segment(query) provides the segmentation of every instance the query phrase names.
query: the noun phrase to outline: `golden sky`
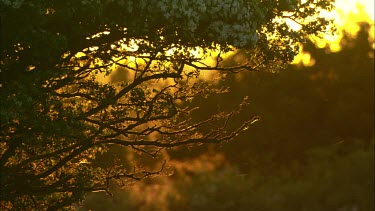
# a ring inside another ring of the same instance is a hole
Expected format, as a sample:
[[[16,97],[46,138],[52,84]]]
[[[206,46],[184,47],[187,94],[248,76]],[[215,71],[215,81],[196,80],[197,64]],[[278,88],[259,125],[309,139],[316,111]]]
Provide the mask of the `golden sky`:
[[[325,47],[328,42],[331,51],[339,51],[340,47],[339,43],[341,38],[341,31],[344,30],[354,35],[355,35],[359,28],[357,24],[359,22],[368,22],[372,23],[371,36],[373,40],[374,38],[374,0],[336,0],[336,7],[334,11],[330,13],[323,13],[322,15],[329,17],[334,18],[338,32],[335,36],[330,35],[326,35],[323,40],[314,39],[319,47]],[[305,65],[314,65],[309,54],[303,53],[305,54],[299,54],[295,59],[293,63],[299,63],[301,62]]]
[[[339,50],[338,42],[340,38],[340,31],[344,30],[353,34],[357,32],[359,28],[356,23],[366,21],[374,24],[374,0],[336,0],[336,7],[335,11],[334,11],[329,14],[323,14],[335,19],[335,23],[338,29],[338,34],[335,36],[326,36],[327,41],[333,44],[332,50]],[[320,47],[322,47],[326,44],[323,42]],[[374,35],[372,32],[372,38]]]
[[[362,13],[362,17],[363,19],[361,20],[367,20],[369,19],[374,20],[374,0],[336,0],[336,10],[339,14],[341,17],[340,21],[344,21],[349,17],[346,15],[352,13],[357,14]],[[361,6],[363,9],[363,11],[360,10]],[[360,16],[356,17],[360,20]],[[364,15],[363,12],[364,12],[366,13]]]

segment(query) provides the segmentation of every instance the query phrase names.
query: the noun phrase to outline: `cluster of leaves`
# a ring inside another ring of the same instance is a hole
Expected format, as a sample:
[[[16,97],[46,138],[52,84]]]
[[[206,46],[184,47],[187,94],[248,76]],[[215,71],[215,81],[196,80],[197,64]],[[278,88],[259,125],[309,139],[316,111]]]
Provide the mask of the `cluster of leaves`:
[[[161,148],[200,143],[218,143],[232,139],[254,122],[257,118],[250,118],[234,129],[227,128],[228,121],[243,109],[244,101],[236,111],[215,114],[200,122],[191,121],[189,114],[194,108],[185,103],[199,95],[215,91],[208,83],[193,82],[202,70],[218,70],[232,72],[243,70],[257,70],[271,63],[280,65],[289,62],[297,51],[289,46],[296,46],[304,35],[322,32],[329,22],[321,22],[317,15],[323,9],[333,9],[330,1],[319,0],[312,3],[294,2],[295,9],[284,10],[280,5],[282,1],[237,0],[232,2],[210,1],[136,1],[88,0],[16,1],[0,0],[2,24],[1,72],[2,76],[1,97],[1,140],[0,147],[1,209],[20,210],[69,209],[70,205],[81,200],[84,192],[95,191],[109,191],[110,182],[125,179],[139,179],[161,172],[157,171],[146,171],[132,172],[115,163],[107,168],[94,168],[90,163],[98,153],[106,150],[108,145],[116,145],[130,148],[154,156]],[[237,48],[251,52],[251,56],[239,66],[225,67],[221,65],[221,55]],[[118,83],[104,83],[97,79],[101,75],[108,75],[115,67],[122,67],[131,73],[129,79]],[[286,11],[289,17],[311,27],[295,32],[282,22]],[[204,60],[211,53],[218,54],[215,65],[204,64]],[[216,14],[217,22],[205,14]],[[188,11],[181,14],[177,6]],[[193,50],[199,50],[199,55],[193,54]],[[207,9],[202,13],[203,5]]]
[[[258,167],[263,168],[267,166],[274,169],[292,160],[303,160],[305,151],[313,147],[330,145],[341,141],[348,142],[358,139],[369,143],[374,137],[374,123],[373,118],[374,96],[374,51],[370,37],[370,29],[368,23],[362,23],[356,36],[343,32],[344,36],[341,40],[341,50],[337,52],[329,52],[328,46],[324,48],[318,48],[311,42],[306,43],[303,47],[304,52],[310,54],[311,59],[316,63],[312,66],[292,66],[279,74],[243,74],[240,78],[241,84],[233,77],[226,80],[226,85],[232,88],[231,92],[236,94],[227,94],[221,98],[216,98],[212,103],[221,104],[223,109],[233,105],[226,104],[228,97],[234,102],[238,101],[243,96],[249,95],[252,111],[262,117],[262,121],[252,127],[250,131],[239,136],[236,143],[227,145],[222,149],[229,153],[228,159],[233,159],[234,164],[241,161],[241,168],[249,169],[252,164],[259,162],[257,159],[253,160],[247,155],[252,154],[257,155],[263,153],[268,155],[258,157],[264,159]],[[241,150],[241,153],[230,153]]]
[[[205,210],[211,207],[250,210],[254,209],[267,210],[370,210],[374,209],[373,199],[374,193],[373,187],[374,177],[374,153],[373,149],[374,139],[374,55],[373,40],[370,35],[371,31],[369,23],[360,23],[358,33],[354,36],[344,31],[339,52],[329,52],[329,46],[320,49],[310,41],[303,46],[304,53],[308,53],[314,62],[312,66],[293,65],[286,70],[277,74],[259,73],[244,73],[227,77],[223,84],[231,88],[229,92],[219,96],[215,96],[206,101],[207,108],[202,108],[203,112],[198,114],[196,118],[201,118],[205,113],[209,114],[214,106],[220,104],[222,110],[230,109],[234,103],[247,94],[251,100],[251,113],[256,113],[262,117],[261,121],[236,138],[236,142],[229,142],[216,149],[217,153],[224,153],[227,159],[236,169],[221,177],[220,171],[213,171],[203,175],[196,175],[191,189],[184,181],[177,187],[184,196],[175,199],[173,210],[183,203],[186,210]],[[172,157],[179,159],[187,159],[188,153],[181,154],[183,150],[171,153]],[[188,203],[197,198],[197,205]],[[241,58],[240,54],[232,59]],[[219,206],[216,202],[223,202]]]
[[[217,111],[217,105],[221,106],[221,110],[230,109],[247,94],[251,100],[252,112],[260,114],[263,119],[245,132],[236,137],[236,141],[226,143],[219,146],[215,145],[168,150],[169,158],[173,160],[174,174],[165,181],[158,181],[157,185],[150,184],[138,188],[122,191],[118,197],[110,198],[90,193],[85,204],[85,209],[104,209],[107,205],[112,207],[106,210],[134,209],[139,210],[316,210],[374,210],[374,184],[374,84],[374,52],[368,23],[361,23],[356,38],[343,31],[340,52],[331,52],[326,48],[319,48],[309,42],[303,46],[305,53],[309,53],[316,64],[311,66],[293,65],[286,70],[277,74],[259,73],[242,73],[228,77],[222,83],[231,88],[230,92],[210,97],[205,101],[196,100],[192,101],[202,107],[193,118],[202,118]],[[234,127],[242,121],[231,121]],[[253,115],[244,113],[242,119]],[[232,59],[241,58],[240,53]],[[158,197],[153,195],[157,191]]]

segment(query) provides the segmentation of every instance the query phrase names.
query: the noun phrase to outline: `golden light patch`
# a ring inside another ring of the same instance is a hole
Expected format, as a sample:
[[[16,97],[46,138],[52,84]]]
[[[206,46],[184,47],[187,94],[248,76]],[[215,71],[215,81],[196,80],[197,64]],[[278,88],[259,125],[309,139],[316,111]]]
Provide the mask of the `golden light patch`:
[[[335,6],[336,6],[335,10],[330,12],[326,11],[323,11],[319,14],[323,17],[329,18],[333,18],[338,31],[335,35],[331,35],[327,34],[323,36],[323,40],[315,37],[312,38],[316,43],[319,48],[325,48],[328,43],[330,51],[336,52],[341,50],[340,43],[342,36],[342,31],[344,30],[348,33],[352,35],[356,34],[360,28],[358,23],[363,22],[369,22],[371,26],[370,31],[374,32],[374,0],[336,0]],[[302,53],[296,57],[293,63],[301,63],[305,65],[311,65],[315,61],[309,61],[312,56]],[[370,33],[370,39],[374,39],[374,33]]]

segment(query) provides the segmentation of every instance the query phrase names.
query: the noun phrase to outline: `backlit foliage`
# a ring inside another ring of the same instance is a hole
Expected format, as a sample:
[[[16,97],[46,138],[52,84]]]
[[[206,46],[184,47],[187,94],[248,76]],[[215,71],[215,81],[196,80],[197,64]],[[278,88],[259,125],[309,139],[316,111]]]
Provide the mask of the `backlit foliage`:
[[[255,71],[281,67],[292,60],[298,50],[297,45],[307,35],[324,32],[329,22],[318,16],[320,10],[332,10],[332,1],[317,0],[313,1],[280,0],[276,1],[261,0],[205,1],[167,1],[145,0],[138,1],[88,0],[14,1],[0,0],[2,33],[1,54],[1,128],[0,161],[1,183],[1,208],[7,210],[43,210],[72,209],[71,204],[81,201],[85,192],[96,191],[109,191],[110,183],[130,179],[139,179],[160,173],[163,168],[152,171],[140,170],[131,171],[116,163],[107,168],[94,168],[90,163],[98,153],[105,151],[110,144],[127,147],[155,157],[161,148],[191,144],[216,143],[231,140],[251,124],[257,121],[258,117],[251,118],[235,129],[227,129],[228,122],[242,111],[248,102],[244,101],[231,113],[218,113],[205,120],[197,122],[191,120],[188,115],[194,108],[187,103],[196,96],[223,91],[212,88],[208,82],[198,82],[199,72],[205,70],[220,70],[226,72],[236,72],[244,70]],[[225,67],[221,65],[222,55],[237,49],[246,50],[250,56],[242,63],[235,66]],[[116,83],[103,83],[98,79],[120,66],[129,72],[129,79]],[[301,30],[295,32],[284,22],[287,18],[301,25]],[[213,65],[206,64],[204,60],[210,56],[217,62]]]

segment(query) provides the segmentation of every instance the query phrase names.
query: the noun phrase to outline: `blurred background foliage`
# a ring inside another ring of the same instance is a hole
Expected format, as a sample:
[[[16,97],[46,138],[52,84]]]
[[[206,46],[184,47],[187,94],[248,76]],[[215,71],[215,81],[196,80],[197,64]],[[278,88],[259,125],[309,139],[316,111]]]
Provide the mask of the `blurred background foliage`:
[[[247,95],[250,100],[251,112],[243,115],[243,120],[254,115],[261,116],[261,120],[234,141],[219,145],[210,145],[187,147],[163,151],[161,158],[155,160],[122,150],[113,149],[99,159],[98,165],[104,165],[109,156],[134,163],[148,164],[151,168],[163,159],[168,159],[168,167],[162,176],[147,179],[124,190],[117,189],[113,197],[100,193],[87,194],[85,205],[80,210],[265,210],[315,210],[360,210],[367,211],[374,210],[374,47],[374,42],[370,35],[372,31],[370,23],[359,23],[360,30],[354,36],[344,31],[340,44],[340,51],[332,52],[329,45],[324,48],[319,48],[310,40],[303,48],[304,53],[310,56],[310,64],[291,64],[287,69],[279,73],[261,72],[244,72],[239,74],[223,75],[218,86],[229,87],[229,92],[213,96],[206,100],[196,99],[192,103],[202,108],[192,116],[197,120],[202,119],[218,111],[229,111]],[[241,51],[226,60],[228,65],[235,63],[245,56]],[[243,121],[239,119],[232,122],[233,127]]]

